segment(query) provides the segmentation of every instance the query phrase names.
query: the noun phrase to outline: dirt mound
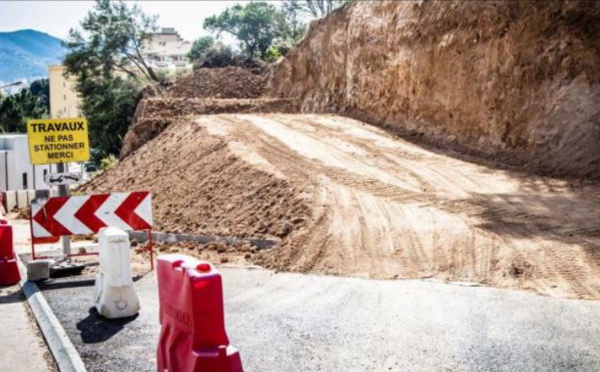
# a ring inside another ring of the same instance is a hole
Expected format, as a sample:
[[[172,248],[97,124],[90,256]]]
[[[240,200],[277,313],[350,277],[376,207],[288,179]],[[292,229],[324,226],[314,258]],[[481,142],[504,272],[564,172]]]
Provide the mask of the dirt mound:
[[[183,117],[194,115],[228,113],[271,113],[275,112],[288,113],[293,113],[298,111],[297,101],[286,99],[181,99],[168,98],[150,98],[142,100],[138,105],[134,119],[124,139],[120,155],[121,160],[126,157],[159,134],[170,125]]]
[[[283,238],[302,226],[309,212],[305,199],[286,180],[259,170],[242,160],[230,150],[226,141],[221,138],[209,135],[205,129],[191,120],[180,119],[163,131],[157,139],[149,142],[131,156],[120,162],[119,166],[94,179],[83,188],[82,192],[105,192],[123,190],[147,190],[153,193],[155,229],[162,232],[183,233],[206,235],[264,238]]]
[[[256,68],[227,67],[223,68],[202,68],[197,70],[192,74],[182,78],[168,88],[164,94],[158,95],[150,89],[143,99],[139,102],[131,125],[124,139],[119,158],[123,159],[162,131],[181,116],[190,115],[213,114],[234,112],[245,113],[266,112],[275,112],[292,113],[298,110],[297,101],[289,99],[278,99],[260,98],[264,95],[267,78],[263,68]],[[251,59],[245,63],[253,64]]]
[[[299,98],[303,111],[322,112],[338,112],[406,134],[412,134],[440,147],[452,146],[459,150],[513,164],[524,169],[551,175],[600,178],[600,68],[600,2],[469,1],[358,1],[335,12],[328,17],[312,24],[308,34],[283,62],[274,67],[270,86],[274,96]]]
[[[203,68],[214,68],[235,67],[239,67],[247,69],[259,69],[255,73],[267,66],[265,62],[257,59],[245,57],[240,55],[235,55],[229,50],[224,52],[217,50],[196,61],[193,66],[194,71]]]
[[[272,269],[379,278],[434,278],[450,281],[468,281],[508,288],[520,288],[555,296],[600,299],[600,190],[597,184],[588,185],[494,169],[445,156],[393,137],[383,131],[355,120],[329,115],[249,114],[220,114],[200,116],[176,122],[113,169],[93,180],[84,191],[149,190],[153,192],[156,227],[157,231],[252,238],[280,238],[280,246],[250,255],[247,260]],[[243,254],[232,249],[236,260]],[[211,259],[219,261],[222,255],[213,255]]]
[[[258,253],[258,249],[247,242],[243,243],[230,244],[225,242],[213,242],[205,244],[190,242],[183,242],[179,243],[155,243],[154,247],[156,252],[160,254],[171,254],[176,253],[183,254],[199,258],[210,262],[217,265],[224,264],[235,266],[252,266],[255,258]],[[148,262],[149,258],[149,253],[145,250],[140,250],[135,257],[141,263]]]
[[[262,96],[265,90],[266,82],[266,76],[262,73],[261,69],[249,69],[238,67],[227,67],[223,68],[202,68],[195,71],[190,75],[177,80],[168,90],[169,95],[176,98],[212,98],[235,99],[245,99],[258,98]]]

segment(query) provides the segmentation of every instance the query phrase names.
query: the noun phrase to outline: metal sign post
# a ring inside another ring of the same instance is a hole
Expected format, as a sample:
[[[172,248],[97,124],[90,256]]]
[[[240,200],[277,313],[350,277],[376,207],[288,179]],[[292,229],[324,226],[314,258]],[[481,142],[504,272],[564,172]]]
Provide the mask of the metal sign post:
[[[70,236],[66,235],[68,236],[62,236],[63,254],[68,255],[72,254],[71,253],[71,245]],[[58,186],[59,196],[67,196],[69,195],[69,191],[68,186],[63,184]],[[65,171],[65,167],[64,163],[58,163],[57,165],[57,169],[58,173],[64,173]]]

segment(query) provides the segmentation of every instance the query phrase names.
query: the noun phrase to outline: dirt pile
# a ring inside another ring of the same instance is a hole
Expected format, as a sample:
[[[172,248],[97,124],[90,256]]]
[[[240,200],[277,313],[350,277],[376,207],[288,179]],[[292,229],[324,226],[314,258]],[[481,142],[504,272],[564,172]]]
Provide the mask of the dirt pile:
[[[120,155],[121,159],[125,158],[144,144],[155,137],[171,124],[188,116],[207,114],[232,113],[266,113],[273,112],[292,113],[298,111],[298,106],[296,101],[288,99],[202,99],[170,98],[150,98],[142,100],[138,105],[134,119],[124,139]]]
[[[168,89],[168,93],[171,97],[180,98],[212,98],[235,99],[245,99],[258,98],[262,96],[264,92],[266,84],[266,77],[261,69],[247,69],[239,67],[227,67],[223,68],[204,68],[196,70],[190,75],[180,79]]]
[[[441,147],[449,147],[512,164],[528,170],[554,175],[600,178],[600,43],[600,2],[582,2],[489,1],[483,2],[445,1],[358,1],[335,12],[328,17],[312,24],[308,34],[283,62],[274,67],[270,87],[274,96],[299,98],[304,111],[338,112],[407,134],[412,134]]]
[[[382,130],[352,119],[331,115],[251,114],[219,114],[200,116],[176,122],[113,169],[93,180],[83,192],[149,190],[153,192],[153,204],[157,231],[253,238],[280,238],[279,246],[252,254],[246,260],[271,269],[378,278],[434,278],[442,280],[474,282],[506,288],[518,288],[561,297],[600,299],[600,186],[499,170],[446,156],[394,137]],[[209,259],[219,262],[224,248],[216,248]],[[232,249],[232,260],[247,255]]]
[[[180,119],[164,130],[158,138],[149,142],[132,155],[120,162],[119,166],[94,179],[82,189],[83,193],[125,190],[147,190],[153,192],[155,230],[162,232],[225,236],[264,238],[284,238],[306,222],[309,211],[304,197],[284,179],[255,168],[242,160],[230,150],[225,140],[208,134],[206,129],[191,120]]]
[[[180,243],[155,243],[154,247],[155,253],[162,254],[170,254],[177,253],[192,256],[219,265],[225,264],[233,266],[249,266],[253,265],[253,261],[258,253],[258,249],[249,243],[245,243],[229,244],[225,242],[215,242],[204,244],[189,242],[182,242]],[[149,254],[144,250],[140,250],[136,258],[141,262],[148,262],[149,258]]]
[[[142,99],[138,105],[131,125],[124,139],[120,155],[121,159],[125,158],[182,116],[225,113],[256,113],[261,112],[268,113],[273,112],[292,113],[298,111],[298,106],[296,101],[292,99],[277,99],[261,98],[265,91],[266,77],[262,68],[247,69],[239,67],[226,67],[224,68],[204,68],[197,70],[191,75],[180,79],[161,95],[151,91],[146,98]]]

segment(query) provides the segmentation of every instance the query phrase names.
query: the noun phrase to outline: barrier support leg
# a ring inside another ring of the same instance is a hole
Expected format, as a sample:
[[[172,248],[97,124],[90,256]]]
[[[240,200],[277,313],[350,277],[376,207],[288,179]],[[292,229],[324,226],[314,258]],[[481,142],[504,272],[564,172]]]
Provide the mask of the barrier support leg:
[[[32,260],[36,260],[35,251],[35,246],[33,232],[33,216],[31,204],[29,208],[30,215],[29,220],[30,218],[30,229],[31,249],[31,258]]]
[[[148,230],[148,241],[149,247],[148,245],[150,260],[150,266],[152,272],[154,269],[153,250],[153,243],[152,230]]]

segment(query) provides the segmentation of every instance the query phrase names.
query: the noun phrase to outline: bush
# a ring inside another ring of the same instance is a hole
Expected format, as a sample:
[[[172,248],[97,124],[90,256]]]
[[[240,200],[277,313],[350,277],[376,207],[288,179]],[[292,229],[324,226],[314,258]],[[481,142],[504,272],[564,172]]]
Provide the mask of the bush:
[[[194,70],[201,68],[215,68],[231,66],[234,59],[234,53],[231,48],[222,44],[216,44],[205,50],[207,51],[198,59],[194,65]]]
[[[108,170],[118,165],[119,162],[116,156],[111,154],[100,161],[100,165],[99,169],[103,172]]]

